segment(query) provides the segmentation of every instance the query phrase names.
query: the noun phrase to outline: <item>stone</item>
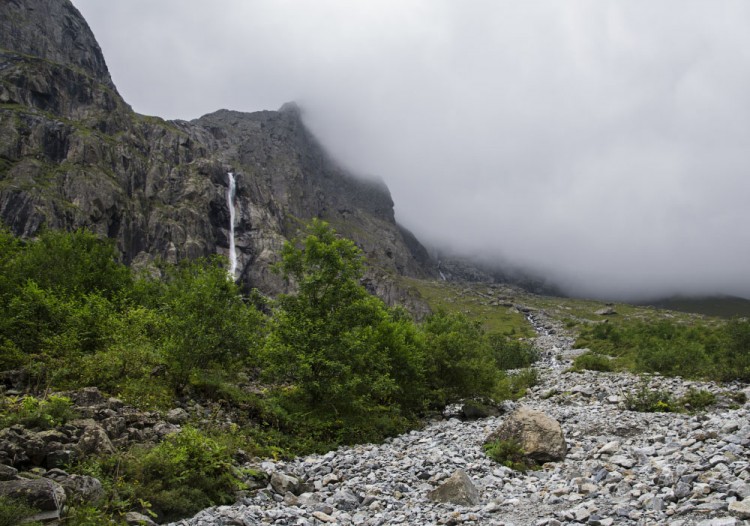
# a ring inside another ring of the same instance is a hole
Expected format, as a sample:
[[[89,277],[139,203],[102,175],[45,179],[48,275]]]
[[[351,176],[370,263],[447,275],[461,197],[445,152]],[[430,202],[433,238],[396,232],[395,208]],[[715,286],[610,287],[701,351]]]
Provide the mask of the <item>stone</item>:
[[[750,519],[750,498],[746,498],[740,501],[730,502],[728,506],[728,511],[734,516],[738,517],[742,519]]]
[[[35,479],[21,479],[6,481],[0,481],[0,495],[21,500],[28,504],[31,507],[36,508],[44,512],[47,511],[61,512],[62,509],[66,502],[66,494],[64,488],[56,482],[45,478],[39,478]]]
[[[428,496],[432,501],[449,503],[468,506],[478,505],[480,502],[480,498],[478,490],[472,481],[464,471],[459,469],[453,473],[450,477],[437,488],[428,493]]]
[[[0,481],[5,481],[12,480],[16,478],[18,473],[18,470],[10,466],[5,465],[0,463]]]
[[[152,519],[147,516],[140,513],[134,512],[127,512],[124,517],[125,521],[128,526],[159,526]]]
[[[333,523],[337,521],[334,518],[327,514],[321,511],[316,511],[312,513],[312,516],[322,522],[327,523]]]
[[[180,408],[176,408],[167,412],[165,416],[166,421],[172,424],[178,425],[185,424],[189,418],[189,414],[184,409]]]
[[[270,485],[279,495],[285,495],[288,491],[296,495],[299,494],[300,481],[296,478],[279,472],[273,472],[270,478]]]
[[[60,483],[65,490],[68,502],[81,502],[94,504],[101,500],[105,495],[102,483],[97,479],[90,476],[73,474],[61,479]]]
[[[87,387],[80,390],[73,395],[72,398],[76,406],[84,407],[99,406],[105,404],[106,400],[97,387]]]
[[[82,455],[113,454],[114,448],[105,430],[96,423],[85,428],[80,438],[76,447],[77,451]]]
[[[516,409],[497,430],[491,433],[485,441],[487,443],[497,440],[515,440],[524,452],[525,456],[539,463],[561,460],[565,458],[567,447],[563,432],[559,422],[545,413],[522,406]]]

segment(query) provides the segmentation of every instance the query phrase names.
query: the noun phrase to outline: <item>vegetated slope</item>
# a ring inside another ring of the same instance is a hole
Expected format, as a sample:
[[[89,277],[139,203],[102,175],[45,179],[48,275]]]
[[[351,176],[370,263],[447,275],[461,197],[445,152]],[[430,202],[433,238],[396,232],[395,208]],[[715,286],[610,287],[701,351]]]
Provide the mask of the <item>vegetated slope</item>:
[[[276,261],[284,240],[295,234],[301,224],[315,217],[324,218],[360,246],[373,266],[370,275],[373,290],[390,302],[409,301],[394,283],[393,275],[427,276],[431,272],[427,253],[410,233],[395,223],[391,196],[383,183],[357,178],[336,165],[304,126],[299,109],[292,104],[280,109],[249,114],[222,110],[193,121],[169,121],[135,114],[119,95],[109,75],[103,55],[84,19],[68,0],[13,0],[0,4],[0,220],[20,236],[36,236],[43,227],[71,230],[83,226],[114,240],[126,263],[145,264],[158,257],[170,262],[228,252],[230,216],[226,198],[227,172],[233,172],[237,181],[235,234],[238,252],[238,278],[247,286],[276,294],[284,285],[268,269]]]
[[[674,297],[666,298],[648,302],[646,305],[650,305],[658,308],[691,313],[704,314],[710,316],[716,316],[725,318],[740,317],[750,317],[750,300],[744,298],[729,296],[695,297],[675,296]]]

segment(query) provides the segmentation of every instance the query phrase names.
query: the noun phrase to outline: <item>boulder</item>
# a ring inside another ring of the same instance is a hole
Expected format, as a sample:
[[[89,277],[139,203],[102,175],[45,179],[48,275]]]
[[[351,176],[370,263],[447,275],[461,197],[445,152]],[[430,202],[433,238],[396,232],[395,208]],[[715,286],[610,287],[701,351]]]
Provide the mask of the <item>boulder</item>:
[[[63,478],[60,482],[65,491],[68,500],[74,502],[95,503],[104,497],[104,490],[101,482],[97,479],[90,476],[73,474]]]
[[[436,502],[450,503],[458,505],[469,506],[477,505],[481,502],[478,490],[469,477],[464,471],[459,469],[437,488],[428,493],[428,497],[432,500]]]
[[[38,478],[36,479],[21,479],[6,481],[0,481],[0,495],[20,500],[24,502],[31,507],[44,511],[60,512],[66,502],[66,494],[64,488],[56,482],[45,478]]]
[[[180,408],[176,408],[167,412],[165,416],[166,421],[172,424],[178,425],[185,424],[189,418],[189,414],[184,409]]]
[[[86,387],[73,394],[72,398],[76,406],[85,407],[101,406],[107,401],[97,387]]]
[[[129,512],[124,517],[125,521],[128,526],[158,526],[155,522],[145,515],[135,512]]]
[[[502,425],[487,438],[485,444],[498,440],[517,442],[524,453],[524,456],[538,463],[562,460],[567,452],[567,447],[561,426],[555,419],[541,412],[522,406],[509,415]]]
[[[110,454],[114,453],[114,448],[106,432],[101,426],[94,424],[85,428],[77,444],[77,449],[82,455],[97,454]]]
[[[293,477],[279,472],[275,472],[271,475],[270,482],[271,486],[275,491],[281,495],[285,495],[288,491],[296,495],[299,494],[300,483],[298,479]]]
[[[732,502],[729,503],[728,510],[731,514],[742,519],[750,519],[750,497],[741,500]]]
[[[12,480],[17,478],[18,470],[10,466],[0,464],[0,481],[5,481]]]

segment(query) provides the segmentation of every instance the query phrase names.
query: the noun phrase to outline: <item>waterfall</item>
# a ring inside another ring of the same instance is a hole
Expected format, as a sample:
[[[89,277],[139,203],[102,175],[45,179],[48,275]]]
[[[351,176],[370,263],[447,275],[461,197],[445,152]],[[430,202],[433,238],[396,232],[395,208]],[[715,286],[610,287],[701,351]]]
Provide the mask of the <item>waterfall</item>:
[[[236,190],[236,184],[233,172],[228,172],[227,204],[230,214],[230,222],[229,229],[230,233],[229,240],[229,260],[230,264],[229,275],[233,280],[236,279],[237,259],[235,240],[235,205],[234,205]]]

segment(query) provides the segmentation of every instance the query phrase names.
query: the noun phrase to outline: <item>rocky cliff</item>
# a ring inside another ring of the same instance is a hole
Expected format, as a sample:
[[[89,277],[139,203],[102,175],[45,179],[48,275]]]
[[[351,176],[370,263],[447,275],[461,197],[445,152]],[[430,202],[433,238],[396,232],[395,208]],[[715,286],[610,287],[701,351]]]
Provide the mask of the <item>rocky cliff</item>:
[[[228,252],[230,215],[226,197],[229,171],[237,180],[235,235],[238,257],[238,277],[244,284],[275,294],[283,286],[269,270],[285,240],[297,234],[299,227],[315,216],[326,220],[361,247],[370,261],[368,284],[391,303],[407,300],[404,292],[391,279],[396,275],[423,276],[431,273],[428,254],[416,239],[395,222],[392,199],[384,183],[354,177],[332,160],[305,127],[300,110],[292,103],[276,111],[245,113],[221,110],[193,121],[167,121],[134,113],[121,97],[112,82],[100,48],[82,16],[67,0],[6,0],[0,4],[0,220],[17,234],[31,238],[42,228],[87,228],[114,239],[126,263],[145,264],[157,257],[172,261]]]

